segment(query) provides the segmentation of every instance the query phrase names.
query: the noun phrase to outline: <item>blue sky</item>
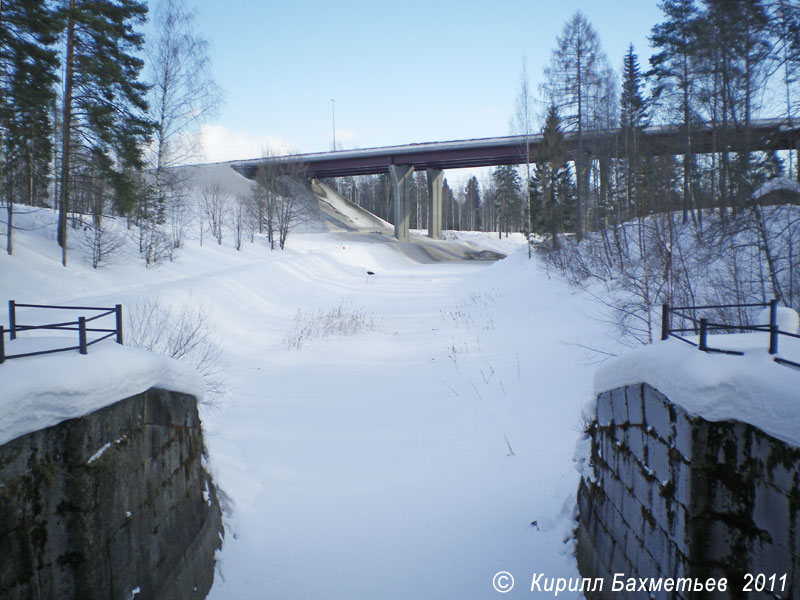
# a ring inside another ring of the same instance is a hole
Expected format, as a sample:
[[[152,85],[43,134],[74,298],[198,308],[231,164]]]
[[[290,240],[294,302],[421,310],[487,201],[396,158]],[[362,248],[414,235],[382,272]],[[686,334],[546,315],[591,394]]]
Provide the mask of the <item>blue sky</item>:
[[[420,142],[508,135],[524,57],[535,94],[563,24],[579,9],[595,28],[612,65],[619,71],[628,43],[633,43],[644,67],[650,54],[646,36],[662,16],[655,0],[562,0],[427,2],[412,0],[400,3],[371,1],[305,2],[228,0],[227,2],[196,1],[200,27],[210,42],[214,76],[226,95],[226,102],[217,120],[206,127],[206,159],[211,161],[258,157],[266,145],[299,152],[329,151],[332,141],[331,99],[335,99],[336,138],[347,149]]]

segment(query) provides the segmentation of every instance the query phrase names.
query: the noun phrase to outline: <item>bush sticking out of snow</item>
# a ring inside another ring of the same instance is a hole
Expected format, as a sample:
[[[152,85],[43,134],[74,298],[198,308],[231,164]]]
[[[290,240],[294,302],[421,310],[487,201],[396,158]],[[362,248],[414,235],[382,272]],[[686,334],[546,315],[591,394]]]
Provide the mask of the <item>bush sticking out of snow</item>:
[[[495,289],[489,291],[473,292],[460,300],[453,309],[447,312],[441,311],[442,319],[446,321],[451,320],[455,329],[462,329],[469,330],[476,326],[482,330],[494,330],[494,322],[490,312],[490,306],[494,304],[499,291]]]
[[[753,325],[756,312],[730,306],[760,303],[773,297],[794,308],[800,308],[800,278],[796,277],[797,267],[796,249],[800,240],[800,206],[786,203],[777,205],[753,206],[733,214],[704,211],[685,221],[679,213],[657,213],[641,219],[609,225],[604,229],[587,234],[581,242],[566,236],[560,239],[556,249],[542,247],[539,254],[571,283],[588,290],[597,300],[599,320],[617,324],[619,342],[632,347],[658,340],[662,303],[674,306],[717,306],[703,315],[717,323]]]
[[[294,330],[286,336],[285,341],[287,349],[301,349],[304,343],[310,340],[353,336],[363,332],[372,331],[379,331],[382,327],[382,319],[377,318],[373,315],[367,314],[363,307],[359,308],[354,307],[350,301],[344,299],[337,307],[327,311],[319,310],[315,312],[309,312],[298,310],[294,322]]]
[[[125,329],[126,344],[187,362],[202,375],[206,388],[203,403],[215,405],[224,395],[224,389],[227,379],[224,355],[216,339],[215,329],[207,311],[199,306],[186,305],[175,307],[163,305],[158,297],[147,297],[137,301],[127,308]]]

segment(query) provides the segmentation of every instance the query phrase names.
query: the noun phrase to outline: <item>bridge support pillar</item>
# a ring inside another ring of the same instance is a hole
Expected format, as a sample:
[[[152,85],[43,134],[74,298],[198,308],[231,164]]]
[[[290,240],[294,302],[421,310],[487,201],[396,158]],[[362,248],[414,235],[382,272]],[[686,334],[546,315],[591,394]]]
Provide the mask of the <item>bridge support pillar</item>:
[[[600,191],[600,199],[604,206],[610,206],[610,196],[611,190],[610,186],[611,172],[610,158],[603,156],[599,157]]]
[[[429,209],[428,222],[428,234],[431,239],[441,239],[442,219],[442,201],[443,179],[443,171],[440,169],[428,168],[426,170],[428,186]]]
[[[389,165],[389,173],[392,181],[394,194],[395,216],[394,230],[396,239],[399,241],[405,242],[409,240],[410,205],[410,195],[411,179],[414,171],[413,166],[407,165]]]

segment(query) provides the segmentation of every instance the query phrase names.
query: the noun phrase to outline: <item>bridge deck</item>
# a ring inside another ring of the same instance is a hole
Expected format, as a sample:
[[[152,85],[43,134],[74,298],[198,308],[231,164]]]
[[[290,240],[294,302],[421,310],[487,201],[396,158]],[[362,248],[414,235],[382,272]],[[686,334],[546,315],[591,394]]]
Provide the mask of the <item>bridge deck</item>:
[[[226,162],[246,177],[254,179],[256,170],[261,165],[302,164],[309,176],[315,178],[349,176],[387,173],[390,165],[411,165],[416,170],[461,168],[521,164],[526,163],[526,140],[531,163],[535,162],[542,135],[515,136],[414,144],[342,151],[302,154]],[[734,137],[727,149],[733,152],[744,149],[768,151],[797,149],[800,141],[800,121],[787,122],[785,118],[753,121],[747,131]],[[684,145],[681,126],[667,125],[646,128],[643,133],[648,151],[651,155],[682,154]],[[622,155],[623,147],[620,129],[584,131],[583,145],[587,154],[615,157]],[[692,150],[696,155],[719,151],[719,132],[706,125],[692,129]],[[564,132],[565,153],[570,160],[574,157],[577,141],[576,132]]]

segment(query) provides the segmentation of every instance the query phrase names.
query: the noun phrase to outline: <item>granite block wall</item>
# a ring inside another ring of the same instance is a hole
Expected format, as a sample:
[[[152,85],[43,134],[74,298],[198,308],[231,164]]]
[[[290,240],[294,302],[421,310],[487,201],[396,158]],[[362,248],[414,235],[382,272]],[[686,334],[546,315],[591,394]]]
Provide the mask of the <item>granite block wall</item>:
[[[221,513],[214,485],[203,465],[204,443],[195,397],[153,388],[84,416],[14,439],[0,448],[0,599],[62,598],[140,600],[151,598],[162,600],[204,598],[213,582],[216,549],[222,545]]]
[[[723,597],[736,598],[800,598],[800,450],[741,422],[711,422],[690,414],[645,383],[605,392],[598,397],[596,419],[591,425],[591,475],[583,477],[578,494],[579,517],[577,555],[582,576],[605,578],[604,590],[586,597],[609,598],[618,596],[610,591],[615,572],[629,578],[727,580],[728,590],[711,594],[683,590],[638,592],[624,597],[661,598]]]

